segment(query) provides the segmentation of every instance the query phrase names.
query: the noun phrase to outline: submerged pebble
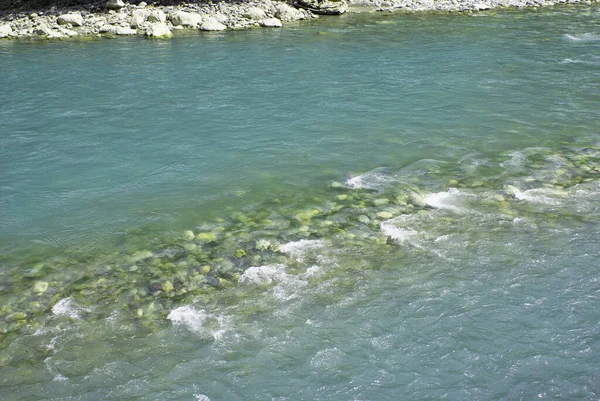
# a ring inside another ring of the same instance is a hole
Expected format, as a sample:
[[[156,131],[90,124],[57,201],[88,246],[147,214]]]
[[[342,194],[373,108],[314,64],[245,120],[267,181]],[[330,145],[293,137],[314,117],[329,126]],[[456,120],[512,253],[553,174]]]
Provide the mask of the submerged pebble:
[[[49,285],[48,282],[43,281],[39,281],[35,283],[33,287],[33,291],[37,294],[40,295],[44,293],[48,290]]]

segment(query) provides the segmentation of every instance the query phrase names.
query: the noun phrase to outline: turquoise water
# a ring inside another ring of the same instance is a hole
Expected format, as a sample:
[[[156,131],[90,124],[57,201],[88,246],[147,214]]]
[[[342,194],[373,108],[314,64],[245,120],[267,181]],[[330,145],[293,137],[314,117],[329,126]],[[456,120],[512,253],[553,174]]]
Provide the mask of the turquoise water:
[[[472,16],[433,14],[348,15],[272,30],[180,35],[169,42],[132,39],[50,42],[0,41],[0,220],[0,399],[5,400],[231,400],[534,399],[598,399],[600,395],[599,229],[600,187],[600,36],[598,7],[561,7],[534,11],[480,13]]]

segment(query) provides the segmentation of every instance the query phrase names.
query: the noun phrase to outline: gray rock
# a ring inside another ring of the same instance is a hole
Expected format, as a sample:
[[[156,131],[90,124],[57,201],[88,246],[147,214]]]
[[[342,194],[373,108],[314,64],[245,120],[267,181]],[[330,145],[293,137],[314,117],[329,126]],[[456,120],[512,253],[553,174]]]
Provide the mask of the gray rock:
[[[146,35],[149,37],[159,38],[160,37],[168,37],[172,36],[172,34],[168,26],[163,22],[157,22],[149,25],[148,29],[146,31]]]
[[[226,29],[227,27],[223,24],[219,22],[216,18],[212,17],[207,17],[200,26],[200,30],[207,31],[221,31]]]
[[[69,24],[73,26],[82,26],[83,24],[83,18],[81,14],[77,12],[76,13],[72,13],[64,14],[60,15],[57,19],[57,23],[60,25],[65,25]]]
[[[202,18],[200,14],[181,11],[177,10],[169,14],[168,18],[171,23],[175,26],[180,25],[184,27],[190,27],[195,28],[199,26],[202,22]]]
[[[0,38],[5,38],[9,36],[13,33],[11,26],[8,24],[2,24],[4,25],[0,25]]]
[[[124,7],[125,7],[125,3],[121,0],[109,0],[106,4],[106,8],[110,10],[119,10]]]
[[[267,18],[260,21],[259,24],[264,27],[282,27],[282,21],[276,18]]]

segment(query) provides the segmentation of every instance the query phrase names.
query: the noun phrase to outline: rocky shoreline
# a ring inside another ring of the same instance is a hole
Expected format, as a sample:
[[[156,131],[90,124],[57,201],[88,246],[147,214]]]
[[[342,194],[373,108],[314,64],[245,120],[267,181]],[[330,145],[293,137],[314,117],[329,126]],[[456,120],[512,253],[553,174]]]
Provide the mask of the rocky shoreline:
[[[350,11],[384,11],[405,10],[410,12],[423,11],[474,12],[499,8],[516,7],[514,8],[549,6],[561,3],[575,4],[582,3],[590,5],[600,1],[580,0],[352,0],[348,2],[344,0],[298,0],[292,4],[273,0],[253,0],[242,3],[184,3],[172,6],[149,5],[144,2],[137,4],[126,4],[121,0],[111,0],[101,5],[61,8],[55,7],[42,11],[29,13],[25,12],[8,13],[0,17],[0,38],[59,39],[77,37],[85,38],[142,35],[152,38],[163,38],[172,36],[174,31],[186,29],[208,31],[238,30],[259,27],[276,28],[290,22],[316,18],[319,14],[337,15]]]

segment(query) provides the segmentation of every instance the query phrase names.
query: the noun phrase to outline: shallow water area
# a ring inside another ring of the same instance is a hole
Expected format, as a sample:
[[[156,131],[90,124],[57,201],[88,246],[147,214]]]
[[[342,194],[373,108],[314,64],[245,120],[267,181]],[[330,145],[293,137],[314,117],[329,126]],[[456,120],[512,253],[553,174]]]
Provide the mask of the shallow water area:
[[[577,6],[524,11],[491,11],[472,15],[416,14],[366,14],[327,18],[278,30],[265,29],[209,35],[184,34],[169,41],[130,39],[44,43],[0,42],[0,89],[11,101],[0,107],[0,263],[0,399],[5,400],[191,400],[304,399],[308,400],[596,398],[600,396],[598,295],[600,288],[598,241],[600,217],[600,124],[597,7]]]

